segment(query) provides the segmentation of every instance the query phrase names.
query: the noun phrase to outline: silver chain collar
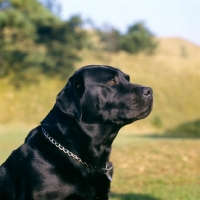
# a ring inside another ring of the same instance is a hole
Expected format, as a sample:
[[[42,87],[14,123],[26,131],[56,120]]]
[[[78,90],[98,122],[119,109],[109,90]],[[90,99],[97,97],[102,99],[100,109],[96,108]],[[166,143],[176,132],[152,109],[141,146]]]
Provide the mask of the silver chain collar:
[[[60,144],[46,132],[44,128],[42,126],[42,131],[45,137],[53,144],[62,151],[70,157],[71,157],[78,162],[82,164],[82,165],[91,169],[106,171],[104,172],[106,173],[112,169],[113,167],[112,163],[109,162],[106,163],[106,167],[105,168],[101,168],[93,166],[87,163],[82,161],[79,157],[74,154],[67,149],[65,148]],[[108,164],[109,163],[111,164],[111,166],[109,169]]]

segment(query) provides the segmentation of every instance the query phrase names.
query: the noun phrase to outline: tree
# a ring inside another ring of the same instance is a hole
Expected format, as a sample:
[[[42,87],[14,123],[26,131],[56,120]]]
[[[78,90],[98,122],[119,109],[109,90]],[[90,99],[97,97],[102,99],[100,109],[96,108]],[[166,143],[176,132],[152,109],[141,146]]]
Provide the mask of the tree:
[[[84,47],[84,43],[86,38],[86,32],[81,29],[82,21],[79,16],[73,16],[66,22],[58,23],[53,26],[50,24],[44,25],[39,23],[37,30],[38,37],[37,42],[41,45],[45,45],[47,50],[45,56],[49,59],[42,62],[42,68],[44,73],[51,75],[55,74],[59,74],[64,77],[68,75],[73,68],[74,62],[80,59],[77,55],[77,51],[82,49]]]
[[[144,26],[144,23],[140,22],[129,27],[128,30],[127,34],[126,34],[122,37],[121,44],[121,49],[131,53],[137,53],[143,51],[144,51],[149,54],[155,53],[154,52],[157,46],[157,42],[154,41],[154,37],[152,33]]]
[[[28,80],[33,80],[35,76],[32,74],[43,73],[50,76],[54,75],[67,76],[73,69],[74,64],[79,58],[77,55],[77,51],[83,48],[86,37],[85,31],[81,28],[82,22],[81,18],[78,16],[74,16],[68,21],[63,22],[57,17],[52,14],[49,10],[44,7],[36,0],[11,0],[6,4],[7,0],[0,0],[0,49],[1,53],[0,58],[1,65],[0,72],[1,77],[9,75],[11,79],[16,85]]]
[[[97,31],[100,38],[100,43],[101,41],[104,45],[103,44],[103,49],[108,52],[118,52],[120,49],[120,45],[121,35],[119,31],[111,26],[110,26],[106,24],[103,28],[104,29],[100,30]]]

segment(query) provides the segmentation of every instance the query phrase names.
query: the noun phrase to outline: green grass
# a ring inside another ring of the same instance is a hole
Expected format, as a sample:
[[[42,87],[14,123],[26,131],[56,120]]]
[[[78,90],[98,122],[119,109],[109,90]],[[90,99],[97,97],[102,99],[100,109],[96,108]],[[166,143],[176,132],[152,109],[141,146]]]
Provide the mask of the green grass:
[[[200,164],[200,140],[196,139],[153,138],[148,136],[138,136],[131,134],[119,133],[113,145],[113,149],[110,160],[114,163],[114,175],[111,188],[111,200],[170,200],[168,199],[177,200],[197,200],[200,195],[199,184],[200,186],[200,172],[199,168]],[[0,126],[0,164],[4,161],[11,152],[21,144],[31,128],[19,126],[18,130],[16,126],[12,127]]]
[[[13,150],[17,148],[23,143],[26,136],[29,132],[31,130],[30,127],[26,127],[19,125],[10,126],[0,126],[0,164],[2,164],[11,153]]]
[[[170,139],[162,138],[158,139],[149,137],[137,137],[131,134],[120,134],[114,143],[111,159],[115,165],[115,171],[112,186],[112,199],[121,200],[119,199],[128,200],[132,199],[135,200],[167,200],[171,199],[176,200],[197,200],[200,195],[199,184],[200,186],[200,173],[199,169],[200,163],[200,140],[196,139],[176,139],[168,138]]]

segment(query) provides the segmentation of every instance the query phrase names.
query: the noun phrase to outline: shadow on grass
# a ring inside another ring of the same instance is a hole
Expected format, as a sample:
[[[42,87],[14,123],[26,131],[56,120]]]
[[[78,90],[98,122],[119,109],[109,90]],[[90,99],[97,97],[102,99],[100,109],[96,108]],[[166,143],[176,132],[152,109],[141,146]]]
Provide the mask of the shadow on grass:
[[[136,194],[131,193],[125,194],[121,194],[111,193],[110,198],[112,198],[118,200],[160,200],[160,199],[149,196],[150,195]]]
[[[174,138],[187,139],[200,139],[200,120],[196,120],[194,121],[181,124],[176,127],[172,129],[169,129],[163,132],[163,134],[152,134],[147,136],[147,137],[160,138],[169,138],[176,139]]]

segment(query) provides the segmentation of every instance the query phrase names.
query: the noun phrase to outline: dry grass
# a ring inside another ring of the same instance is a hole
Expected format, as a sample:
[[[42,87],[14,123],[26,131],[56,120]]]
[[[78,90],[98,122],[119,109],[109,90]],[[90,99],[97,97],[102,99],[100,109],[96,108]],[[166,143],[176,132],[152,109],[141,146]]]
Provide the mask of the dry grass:
[[[139,55],[132,55],[121,52],[117,54],[106,54],[105,52],[95,51],[82,51],[81,54],[83,60],[77,64],[77,69],[78,67],[90,64],[105,64],[114,66],[119,68],[131,76],[131,82],[138,83],[144,85],[151,86],[154,91],[154,108],[152,114],[146,119],[138,122],[133,126],[131,125],[122,130],[125,132],[146,133],[155,131],[160,132],[168,128],[174,127],[182,123],[200,118],[200,113],[197,111],[200,110],[200,101],[198,100],[200,95],[200,90],[198,90],[200,83],[200,48],[183,40],[175,38],[170,39],[160,39],[160,45],[155,55],[149,56],[141,54]],[[19,91],[15,91],[9,84],[6,79],[1,81],[0,88],[1,91],[0,96],[1,100],[0,109],[2,114],[0,116],[0,122],[4,124],[20,123],[29,124],[38,124],[53,106],[57,94],[66,83],[57,79],[45,78],[41,78],[40,81],[37,85],[27,85]],[[182,50],[184,46],[185,51],[184,56]]]
[[[10,85],[7,80],[1,81],[0,89],[1,91],[0,95],[1,101],[0,108],[1,112],[0,119],[1,125],[6,124],[21,124],[23,125],[30,124],[28,125],[37,124],[43,119],[53,106],[55,101],[56,96],[60,90],[64,87],[65,83],[58,80],[47,78],[41,78],[39,83],[31,85],[26,85],[18,91]]]

